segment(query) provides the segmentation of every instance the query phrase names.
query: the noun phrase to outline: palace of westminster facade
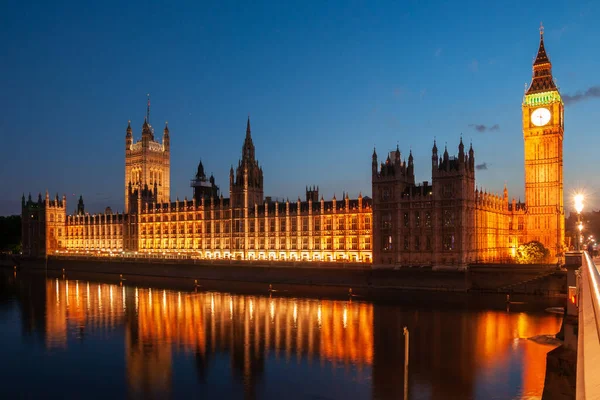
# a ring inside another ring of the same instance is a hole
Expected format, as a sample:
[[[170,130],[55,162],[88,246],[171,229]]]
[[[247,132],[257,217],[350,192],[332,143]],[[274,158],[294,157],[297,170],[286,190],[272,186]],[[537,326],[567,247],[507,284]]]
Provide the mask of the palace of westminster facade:
[[[532,240],[542,241],[554,259],[564,251],[563,165],[563,102],[552,77],[551,64],[545,50],[542,31],[531,83],[525,94],[522,105],[525,163],[525,204],[509,198],[506,186],[501,196],[476,189],[474,149],[466,150],[461,138],[457,156],[450,156],[447,149],[440,155],[434,140],[431,162],[432,181],[415,184],[413,154],[403,161],[399,148],[393,151],[379,164],[376,151],[372,156],[372,198],[359,196],[353,200],[347,195],[326,201],[319,194],[318,187],[307,188],[305,200],[279,202],[263,195],[263,171],[255,157],[249,118],[241,158],[236,169],[230,168],[229,199],[221,195],[213,176],[207,178],[201,162],[191,185],[194,194],[191,199],[170,201],[170,132],[166,125],[161,142],[156,140],[148,116],[144,121],[141,141],[133,142],[131,125],[127,127],[125,145],[125,213],[87,214],[80,196],[76,214],[67,215],[66,197],[22,198],[23,255],[30,256],[88,254],[115,255],[124,253],[152,254],[159,258],[176,253],[204,259],[225,259],[295,261],[341,261],[401,265],[465,265],[472,262],[494,262],[511,259],[519,245]]]

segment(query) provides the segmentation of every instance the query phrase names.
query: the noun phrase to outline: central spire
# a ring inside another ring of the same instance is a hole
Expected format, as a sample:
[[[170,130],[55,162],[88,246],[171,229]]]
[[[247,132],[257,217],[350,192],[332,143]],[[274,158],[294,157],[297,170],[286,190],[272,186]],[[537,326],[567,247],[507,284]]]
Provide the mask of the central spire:
[[[250,139],[251,141],[251,135],[250,120],[248,115],[247,123],[246,136],[246,140]]]
[[[247,161],[254,160],[254,151],[255,153],[254,145],[252,140],[251,133],[250,120],[248,115],[247,124],[246,135],[243,148],[242,155],[242,161]]]

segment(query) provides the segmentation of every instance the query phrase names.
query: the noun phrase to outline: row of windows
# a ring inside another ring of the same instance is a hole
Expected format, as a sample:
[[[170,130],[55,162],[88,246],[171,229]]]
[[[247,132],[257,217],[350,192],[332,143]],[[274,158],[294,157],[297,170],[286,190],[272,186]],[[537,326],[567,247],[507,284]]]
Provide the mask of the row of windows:
[[[211,233],[212,222],[199,223],[201,224],[183,226],[183,224],[175,225],[142,225],[141,230],[142,234],[185,234],[194,234]],[[310,232],[308,218],[303,218],[299,227],[296,219],[291,219],[288,225],[285,218],[279,218],[279,223],[277,227],[276,219],[270,219],[269,224],[269,232],[275,232],[278,230],[281,232],[298,232],[300,227],[302,232]],[[369,230],[371,221],[370,217],[364,218],[362,225],[357,217],[353,217],[347,225],[344,218],[338,218],[335,222],[335,228],[338,230],[356,230],[360,229]],[[251,219],[248,224],[248,231],[253,234],[257,228],[259,233],[265,233],[265,220],[259,221],[258,225]],[[230,233],[230,221],[224,222],[215,222],[214,227],[215,233]],[[235,220],[233,223],[233,232],[238,233],[245,232],[245,220]],[[327,218],[324,223],[324,230],[329,231],[333,230],[334,225],[331,218]],[[321,231],[321,218],[315,217],[313,225],[313,231]]]
[[[401,249],[407,251],[413,250],[416,251],[432,251],[432,236],[426,236],[423,244],[421,236],[414,236],[412,242],[412,248],[409,236],[404,236]],[[451,251],[455,249],[455,236],[451,234],[444,234],[442,237],[442,248],[446,251]],[[385,251],[395,251],[396,249],[393,237],[389,235],[382,238],[381,248]]]
[[[187,214],[179,213],[178,214],[168,215],[144,216],[141,217],[141,222],[160,222],[194,220],[194,215],[196,220],[211,220],[210,216],[206,215],[190,213]],[[350,223],[356,223],[359,219],[360,214],[354,214],[350,215],[342,214],[337,217],[330,215],[325,216],[317,215],[313,217],[315,222],[320,221],[322,218],[326,221],[330,220],[334,218],[338,221],[344,221],[349,218]],[[271,216],[254,218],[249,216],[248,220],[253,221],[256,219],[263,223],[266,219],[272,221],[278,218],[284,221],[287,217],[291,221],[297,221],[297,215],[280,215],[277,217]],[[223,218],[220,218],[219,212],[215,210],[215,216],[211,219],[217,221],[222,220],[226,223],[229,219],[230,211],[224,211]],[[370,214],[365,213],[365,223],[370,224]],[[303,222],[308,220],[310,217],[305,216],[300,217]],[[243,215],[235,215],[235,218],[243,219]]]
[[[231,244],[235,250],[241,250],[245,249],[245,244],[243,239],[238,238],[231,240],[227,238],[223,239],[216,239],[211,243],[210,238],[194,242],[181,240],[141,240],[140,245],[141,249],[174,249],[178,248],[182,249],[189,248],[218,249],[230,249]],[[359,241],[357,237],[347,241],[341,238],[312,239],[312,250],[371,250],[371,240],[370,237]],[[271,238],[267,240],[262,238],[258,240],[250,239],[248,245],[247,249],[266,250],[309,250],[311,241],[307,238],[300,240],[292,240],[288,243],[284,237],[277,240]]]

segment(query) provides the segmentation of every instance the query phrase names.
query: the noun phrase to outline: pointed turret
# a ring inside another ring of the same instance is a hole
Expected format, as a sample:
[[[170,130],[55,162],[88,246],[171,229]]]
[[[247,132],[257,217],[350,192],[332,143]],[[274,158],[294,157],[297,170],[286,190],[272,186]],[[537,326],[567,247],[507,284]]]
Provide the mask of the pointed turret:
[[[130,149],[133,142],[133,138],[131,125],[131,121],[129,119],[128,124],[126,131],[126,150],[128,150]]]
[[[399,149],[399,145],[397,143],[397,147],[395,153],[395,164],[400,164],[401,160],[401,153]]]
[[[372,174],[375,175],[377,174],[377,155],[375,147],[374,148],[372,158]]]
[[[163,132],[163,146],[166,152],[170,150],[170,132],[168,126],[168,120],[167,122],[166,120],[165,125]]]
[[[552,66],[546,51],[544,43],[544,30],[543,26],[540,26],[540,41],[537,54],[533,64],[533,77],[530,85],[526,93],[526,94],[530,94],[550,91],[557,90],[552,74]]]
[[[255,150],[253,142],[251,135],[251,130],[249,117],[248,115],[246,134],[243,148],[242,153],[242,162],[254,161],[255,154]]]

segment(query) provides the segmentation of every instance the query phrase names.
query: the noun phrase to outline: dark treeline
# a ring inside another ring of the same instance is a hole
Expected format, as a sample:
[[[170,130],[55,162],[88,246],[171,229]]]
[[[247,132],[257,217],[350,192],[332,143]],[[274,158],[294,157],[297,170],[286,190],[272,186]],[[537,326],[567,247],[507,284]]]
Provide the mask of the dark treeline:
[[[21,217],[17,214],[12,216],[0,216],[0,251],[4,252],[9,251],[16,253],[20,251],[21,245]]]

